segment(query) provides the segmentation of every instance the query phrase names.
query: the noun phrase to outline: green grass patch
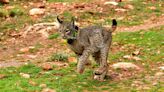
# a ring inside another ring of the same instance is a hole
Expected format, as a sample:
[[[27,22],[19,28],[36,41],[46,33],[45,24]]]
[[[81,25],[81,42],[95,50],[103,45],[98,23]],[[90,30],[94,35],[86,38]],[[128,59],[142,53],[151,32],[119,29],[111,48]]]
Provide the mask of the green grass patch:
[[[51,35],[47,38],[50,39],[55,39],[59,37],[61,35],[57,33],[55,33]]]
[[[59,53],[54,53],[53,56],[52,54],[48,60],[49,61],[58,61],[67,62],[68,60],[68,54],[61,52]]]

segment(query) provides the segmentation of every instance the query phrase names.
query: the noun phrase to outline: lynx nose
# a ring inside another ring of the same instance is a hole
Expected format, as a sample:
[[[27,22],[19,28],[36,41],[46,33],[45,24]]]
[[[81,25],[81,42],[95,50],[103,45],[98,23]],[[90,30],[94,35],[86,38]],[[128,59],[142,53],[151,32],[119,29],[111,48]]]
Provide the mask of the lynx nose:
[[[63,35],[63,39],[66,39],[65,35],[64,37]]]
[[[61,36],[63,39],[67,39],[66,38],[64,34],[61,34]]]

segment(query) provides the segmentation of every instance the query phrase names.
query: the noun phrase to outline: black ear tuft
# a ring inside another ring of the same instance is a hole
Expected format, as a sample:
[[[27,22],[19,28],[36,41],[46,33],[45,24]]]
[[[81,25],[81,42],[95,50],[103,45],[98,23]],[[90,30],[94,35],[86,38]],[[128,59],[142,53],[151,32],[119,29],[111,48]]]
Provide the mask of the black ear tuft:
[[[74,27],[75,24],[75,20],[74,17],[72,17],[71,22],[71,23]]]
[[[57,17],[57,21],[60,23],[64,22],[60,20],[58,16]]]
[[[112,21],[112,26],[117,26],[117,22],[114,18]]]

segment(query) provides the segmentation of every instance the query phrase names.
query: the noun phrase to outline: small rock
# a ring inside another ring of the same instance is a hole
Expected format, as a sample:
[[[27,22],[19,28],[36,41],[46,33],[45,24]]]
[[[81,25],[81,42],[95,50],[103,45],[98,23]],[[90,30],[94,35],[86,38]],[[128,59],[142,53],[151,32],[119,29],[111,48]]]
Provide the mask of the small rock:
[[[20,76],[22,76],[24,78],[30,78],[30,75],[29,74],[21,73],[20,72]]]
[[[114,64],[111,66],[115,69],[131,69],[129,68],[139,70],[140,68],[134,64],[126,62],[120,62],[115,64]]]
[[[69,57],[68,60],[68,62],[77,62],[77,59],[74,57]]]
[[[27,47],[26,48],[22,48],[21,47],[20,52],[25,53],[25,52],[29,52],[30,49]]]
[[[118,4],[119,3],[112,1],[108,1],[110,2],[105,2],[104,5],[108,5],[108,4],[117,6]]]
[[[27,57],[33,59],[37,57],[36,55],[27,55]]]
[[[139,55],[140,51],[141,50],[137,50],[133,52],[132,55]]]
[[[158,82],[155,82],[151,85],[155,86],[158,85]]]
[[[134,56],[131,58],[137,61],[141,61],[142,59],[138,57]]]
[[[126,55],[122,57],[125,59],[131,59],[131,56],[130,55]]]
[[[9,2],[9,0],[0,0],[1,3],[8,4]]]
[[[45,13],[45,9],[35,8],[34,8],[29,11],[29,15],[33,16],[34,15],[43,15]]]
[[[152,6],[151,7],[147,7],[152,10],[156,10],[156,7]]]
[[[33,85],[31,86],[36,86],[37,84],[37,83],[31,80],[30,79],[29,84]]]
[[[124,12],[128,10],[122,8],[118,8],[114,10],[118,12]]]
[[[44,3],[38,3],[37,6],[39,8],[45,8],[46,7]]]
[[[47,86],[46,84],[40,84],[39,87],[44,88],[48,87]]]
[[[85,8],[85,6],[83,5],[75,5],[74,8]]]
[[[129,9],[133,10],[134,8],[134,6],[129,4],[124,6],[125,9]]]
[[[52,70],[53,68],[52,64],[48,63],[44,63],[41,67],[45,70]]]
[[[40,92],[56,92],[54,89],[46,88],[45,88]]]
[[[6,77],[6,75],[2,74],[0,74],[0,79],[2,79]]]
[[[159,69],[164,70],[164,66],[160,66],[162,67],[159,67]]]
[[[164,73],[162,72],[157,72],[155,75],[155,77],[160,77],[164,75]]]

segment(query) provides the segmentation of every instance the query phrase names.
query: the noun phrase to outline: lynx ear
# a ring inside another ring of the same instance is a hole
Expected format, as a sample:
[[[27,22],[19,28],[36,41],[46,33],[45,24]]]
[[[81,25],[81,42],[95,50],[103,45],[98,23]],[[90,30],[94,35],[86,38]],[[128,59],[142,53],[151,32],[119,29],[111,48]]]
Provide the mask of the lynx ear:
[[[75,21],[74,17],[72,17],[71,22],[72,25],[75,26]]]
[[[57,16],[55,24],[57,28],[59,28],[63,21],[62,21],[57,17],[59,16]]]

